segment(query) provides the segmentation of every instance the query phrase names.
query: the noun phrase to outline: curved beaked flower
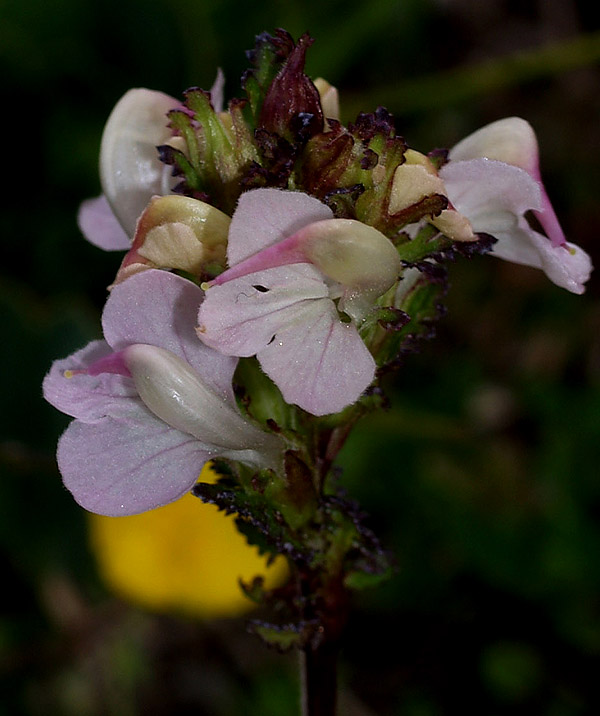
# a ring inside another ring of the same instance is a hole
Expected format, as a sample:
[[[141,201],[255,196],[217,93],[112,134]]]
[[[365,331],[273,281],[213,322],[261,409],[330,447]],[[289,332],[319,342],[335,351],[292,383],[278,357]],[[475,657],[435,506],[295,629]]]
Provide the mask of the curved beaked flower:
[[[373,302],[396,282],[401,269],[399,257],[391,242],[377,230],[353,220],[335,219],[330,209],[318,200],[303,193],[271,189],[256,189],[242,195],[231,221],[227,249],[230,268],[206,286],[206,297],[200,308],[198,335],[208,345],[227,355],[244,356],[256,355],[264,371],[280,389],[286,401],[297,405],[315,415],[335,413],[354,402],[374,379],[375,362],[355,327]]]
[[[554,283],[576,294],[582,294],[592,269],[590,256],[579,247],[567,242],[540,178],[537,140],[531,126],[523,119],[511,117],[493,123],[477,131],[463,140],[450,151],[450,161],[439,172],[453,207],[470,221],[474,231],[490,233],[498,240],[492,250],[493,255],[514,262],[542,269]],[[524,214],[532,211],[546,233],[542,234],[532,228]]]
[[[168,125],[167,113],[181,104],[177,100],[161,92],[140,88],[128,90],[113,109],[103,131],[100,152],[100,177],[103,194],[99,197],[82,202],[78,216],[78,224],[84,235],[90,242],[106,250],[117,250],[128,249],[135,231],[137,219],[153,195],[165,195],[171,191],[171,169],[160,162],[156,147],[166,143],[173,137]]]
[[[151,270],[134,276],[115,287],[107,301],[102,318],[105,340],[94,341],[69,357],[55,362],[44,380],[44,397],[55,407],[74,418],[58,442],[57,461],[65,484],[79,504],[90,511],[111,516],[136,514],[174,501],[192,488],[206,460],[219,455],[261,467],[278,467],[283,447],[279,437],[264,432],[244,419],[237,409],[231,385],[236,360],[213,351],[199,342],[193,328],[203,293],[195,284],[168,272]]]

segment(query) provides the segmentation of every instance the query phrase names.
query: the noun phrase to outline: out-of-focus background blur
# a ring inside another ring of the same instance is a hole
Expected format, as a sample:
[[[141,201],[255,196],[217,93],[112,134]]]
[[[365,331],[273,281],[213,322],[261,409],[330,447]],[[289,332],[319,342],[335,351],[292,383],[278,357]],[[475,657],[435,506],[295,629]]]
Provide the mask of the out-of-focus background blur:
[[[298,0],[240,3],[233,0],[109,0],[95,4],[74,0],[1,0],[0,17],[4,183],[1,220],[0,481],[0,715],[159,716],[177,714],[291,716],[297,713],[295,660],[269,651],[245,631],[243,617],[217,619],[147,610],[116,596],[101,578],[89,543],[87,517],[63,488],[53,460],[56,440],[68,420],[41,401],[40,381],[54,357],[62,357],[99,334],[99,313],[121,256],[96,250],[81,238],[74,219],[80,201],[99,192],[97,158],[102,127],[114,103],[130,87],[150,87],[177,96],[190,85],[211,86],[218,66],[227,74],[227,97],[235,96],[255,33],[285,26],[295,37],[308,30],[316,40],[309,53],[308,74],[325,77],[340,89],[344,121],[382,104],[392,111],[411,146],[422,151],[449,146],[478,127],[504,116],[519,115],[531,122],[539,137],[545,183],[569,239],[585,248],[599,266],[600,188],[600,24],[596,6],[581,0]],[[340,675],[344,715],[421,716],[462,713],[564,716],[597,713],[600,644],[600,281],[594,275],[583,298],[554,287],[541,273],[484,256],[452,266],[448,316],[439,325],[437,338],[408,360],[389,384],[392,410],[362,424],[342,454],[342,482],[372,516],[372,525],[397,558],[397,573],[386,585],[358,596],[342,657]]]

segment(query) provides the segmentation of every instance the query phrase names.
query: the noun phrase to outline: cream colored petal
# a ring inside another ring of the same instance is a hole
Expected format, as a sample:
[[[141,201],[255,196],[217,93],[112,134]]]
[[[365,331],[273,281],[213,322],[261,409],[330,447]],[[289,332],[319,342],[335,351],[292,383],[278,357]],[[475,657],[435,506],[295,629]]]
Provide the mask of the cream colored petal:
[[[154,197],[139,220],[133,247],[139,255],[149,260],[157,266],[181,269],[192,272],[198,272],[206,262],[224,261],[225,257],[230,218],[225,214],[211,205],[192,198],[176,195]]]
[[[339,120],[340,118],[339,99],[338,90],[323,78],[318,78],[313,82],[319,93],[324,117]]]
[[[477,236],[474,232],[470,221],[463,215],[453,209],[446,209],[441,212],[440,215],[431,219],[431,223],[437,228],[446,236],[455,241],[472,241],[477,240]]]
[[[108,288],[110,290],[115,286],[130,277],[136,274],[149,269],[157,267],[152,264],[134,262],[121,267],[118,271],[114,281]]]
[[[429,170],[421,164],[412,164],[404,163],[396,169],[393,180],[389,204],[389,213],[393,215],[417,203],[427,196],[435,194],[446,195],[446,191],[442,180],[435,174],[431,174]]]
[[[429,158],[425,155],[413,149],[410,148],[405,151],[404,156],[405,164],[410,165],[418,165],[424,167],[429,174],[436,176],[437,172],[435,167]]]

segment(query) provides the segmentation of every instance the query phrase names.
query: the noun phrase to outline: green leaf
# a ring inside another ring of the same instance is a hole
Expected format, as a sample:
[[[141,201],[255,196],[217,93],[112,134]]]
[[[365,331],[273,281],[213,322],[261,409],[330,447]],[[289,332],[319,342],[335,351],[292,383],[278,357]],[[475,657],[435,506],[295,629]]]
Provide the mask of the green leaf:
[[[313,559],[313,552],[287,523],[278,505],[273,505],[265,492],[265,486],[272,479],[281,479],[274,476],[271,471],[263,471],[253,476],[247,489],[229,477],[223,478],[214,484],[206,483],[197,483],[192,490],[193,494],[204,502],[215,505],[227,514],[238,514],[237,523],[238,528],[245,536],[249,543],[258,547],[260,551],[275,554],[284,554],[296,561],[306,563]]]
[[[396,247],[401,259],[407,263],[415,263],[441,251],[448,248],[452,245],[452,241],[440,233],[438,229],[432,225],[426,224],[418,233],[414,238],[410,239],[406,235],[404,241]]]
[[[263,642],[281,652],[286,652],[294,648],[302,648],[306,642],[306,636],[304,631],[301,627],[294,624],[282,625],[280,626],[257,621],[256,620],[249,623],[249,631],[260,637]]]
[[[381,584],[389,579],[393,575],[394,571],[391,567],[389,567],[381,572],[377,572],[373,573],[359,570],[347,572],[344,581],[344,585],[349,589],[360,591],[365,589],[369,589],[377,587]]]

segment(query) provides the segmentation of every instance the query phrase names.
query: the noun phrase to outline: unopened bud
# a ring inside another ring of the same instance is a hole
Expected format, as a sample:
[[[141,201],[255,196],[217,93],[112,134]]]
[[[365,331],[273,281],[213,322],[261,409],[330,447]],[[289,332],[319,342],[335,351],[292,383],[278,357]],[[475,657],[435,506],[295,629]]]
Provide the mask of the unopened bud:
[[[230,219],[226,214],[208,204],[189,197],[174,195],[152,198],[139,220],[132,247],[124,259],[114,284],[119,283],[133,273],[146,268],[156,267],[183,270],[193,274],[199,274],[208,263],[224,262]]]

